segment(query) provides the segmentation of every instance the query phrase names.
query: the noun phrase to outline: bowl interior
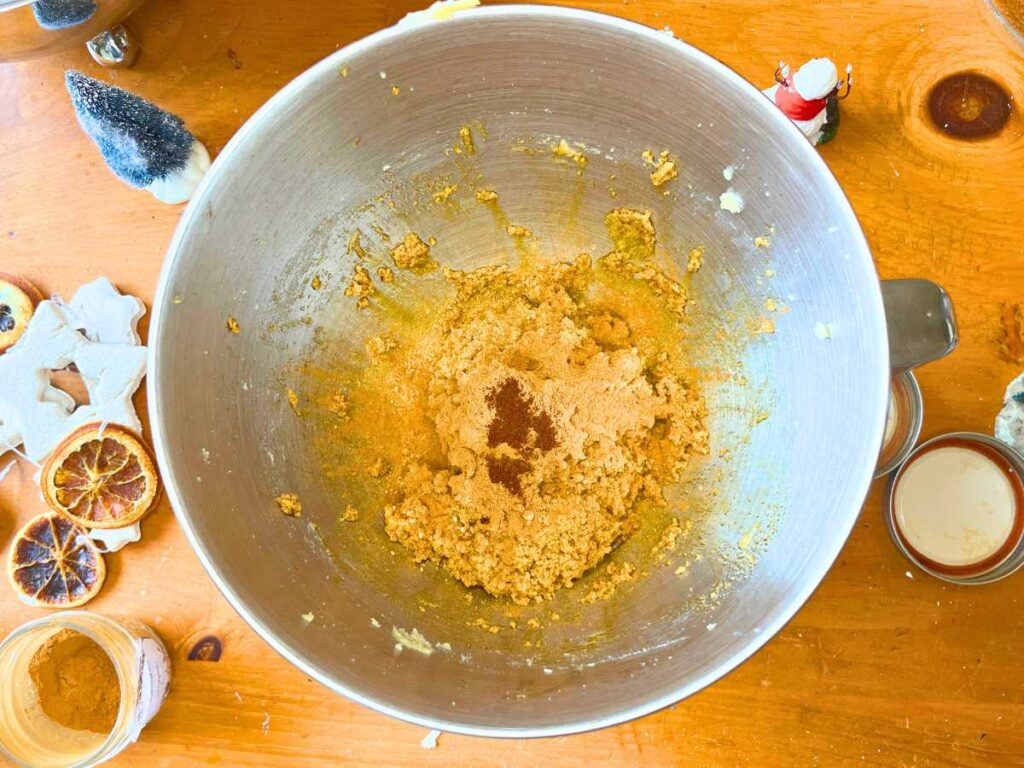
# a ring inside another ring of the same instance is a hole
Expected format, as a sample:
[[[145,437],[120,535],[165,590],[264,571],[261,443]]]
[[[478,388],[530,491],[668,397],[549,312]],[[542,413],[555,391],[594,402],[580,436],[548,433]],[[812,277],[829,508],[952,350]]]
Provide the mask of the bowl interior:
[[[567,732],[623,720],[674,701],[726,673],[786,622],[821,579],[848,534],[865,494],[881,441],[888,382],[885,331],[876,275],[859,228],[839,188],[814,151],[770,104],[727,68],[665,34],[590,13],[523,7],[473,11],[451,22],[382,32],[335,54],[294,81],[247,124],[219,159],[187,212],[171,247],[156,305],[150,382],[158,453],[174,507],[209,571],[238,609],[279,651],[336,690],[389,713],[448,730],[515,735]],[[581,606],[578,587],[524,613],[479,595],[467,605],[463,589],[431,568],[418,568],[384,537],[379,514],[366,516],[357,535],[334,519],[355,490],[328,476],[313,446],[328,424],[293,415],[284,392],[304,386],[295,373],[304,362],[356,359],[378,319],[341,294],[354,265],[348,238],[359,227],[375,265],[386,251],[380,233],[434,235],[436,260],[458,268],[507,261],[514,249],[500,221],[471,195],[479,185],[497,189],[506,218],[531,228],[546,259],[608,251],[602,218],[617,205],[653,210],[662,259],[679,267],[691,247],[705,246],[704,267],[692,277],[693,309],[685,343],[709,404],[712,454],[682,489],[697,523],[692,538],[613,599]],[[655,190],[640,155],[646,149],[679,156],[680,178]],[[429,655],[395,649],[395,626],[450,645]],[[553,158],[550,147],[563,138],[587,153],[586,168]],[[301,495],[305,517],[285,518],[272,500],[283,491]],[[746,202],[739,215],[720,209],[719,195],[731,186]],[[458,182],[461,192],[445,205],[432,204],[431,191]],[[476,153],[454,152],[462,125],[472,127]],[[509,627],[536,614],[544,626],[535,637]],[[469,624],[478,616],[503,628],[494,635]],[[769,313],[776,333],[752,332]],[[238,318],[241,334],[225,330],[227,316]],[[321,291],[308,288],[314,274],[325,281]]]

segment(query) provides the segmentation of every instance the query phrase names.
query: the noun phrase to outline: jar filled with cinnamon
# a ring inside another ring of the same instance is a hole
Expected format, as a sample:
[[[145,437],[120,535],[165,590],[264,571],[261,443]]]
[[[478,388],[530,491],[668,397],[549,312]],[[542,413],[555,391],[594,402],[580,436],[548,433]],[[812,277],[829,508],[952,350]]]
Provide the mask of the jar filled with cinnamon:
[[[0,753],[18,765],[39,768],[80,768],[97,765],[113,757],[138,738],[140,732],[159,709],[167,693],[170,673],[169,657],[158,635],[146,625],[133,620],[117,621],[92,613],[70,611],[24,624],[0,643]]]

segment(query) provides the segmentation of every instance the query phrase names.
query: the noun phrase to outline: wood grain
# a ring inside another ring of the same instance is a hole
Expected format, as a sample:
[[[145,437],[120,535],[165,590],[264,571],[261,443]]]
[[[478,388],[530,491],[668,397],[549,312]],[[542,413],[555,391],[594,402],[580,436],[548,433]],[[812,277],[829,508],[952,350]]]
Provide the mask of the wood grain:
[[[816,765],[953,766],[1024,765],[1024,575],[982,588],[953,588],[914,571],[891,544],[880,517],[880,489],[876,486],[844,551],[821,587],[785,630],[735,673],[684,703],[630,724],[576,737],[524,742],[489,741],[445,735],[433,752],[419,747],[424,730],[385,718],[336,696],[282,660],[240,620],[208,580],[165,504],[145,522],[145,542],[110,558],[109,582],[91,610],[140,617],[157,627],[172,647],[175,665],[171,697],[138,743],[115,762],[123,766],[261,765],[446,766]],[[919,371],[925,402],[925,437],[953,429],[990,431],[1006,382],[1019,371],[999,355],[1000,304],[1022,299],[1024,283],[1024,135],[1016,110],[999,136],[968,143],[943,136],[928,123],[925,101],[930,86],[952,72],[976,69],[996,79],[1012,95],[1024,94],[1024,51],[990,18],[983,0],[881,0],[805,2],[794,0],[592,0],[579,4],[662,28],[666,26],[758,83],[768,83],[780,57],[796,63],[820,54],[854,64],[856,82],[836,140],[822,149],[862,222],[883,277],[921,276],[940,281],[952,294],[960,322],[961,346],[952,357]],[[61,79],[69,66],[96,73],[83,48],[0,70],[0,270],[23,273],[48,293],[68,294],[101,273],[148,301],[179,212],[117,182],[75,123]],[[103,75],[180,113],[213,151],[218,150],[254,110],[288,80],[334,49],[382,27],[427,1],[150,0],[130,22],[144,47],[136,69]],[[28,466],[19,465],[0,486],[0,544],[41,507]],[[0,584],[0,632],[39,615]],[[191,643],[210,632],[224,640],[224,655],[218,663],[185,661]]]

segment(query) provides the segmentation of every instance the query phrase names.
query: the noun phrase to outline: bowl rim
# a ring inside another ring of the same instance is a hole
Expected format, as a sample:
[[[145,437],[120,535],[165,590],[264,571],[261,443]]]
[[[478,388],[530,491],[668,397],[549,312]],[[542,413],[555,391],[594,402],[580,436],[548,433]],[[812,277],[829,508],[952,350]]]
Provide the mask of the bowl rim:
[[[571,735],[625,723],[676,704],[729,674],[761,648],[793,618],[820,585],[852,532],[872,483],[875,461],[863,463],[857,483],[852,481],[847,521],[837,529],[832,549],[819,556],[817,569],[803,578],[803,584],[765,625],[707,672],[650,701],[597,718],[575,717],[552,725],[516,727],[465,724],[455,720],[434,718],[401,708],[330,677],[298,649],[281,640],[254,615],[219,570],[192,525],[175,476],[170,472],[171,456],[167,446],[161,403],[161,373],[170,363],[157,360],[156,351],[172,296],[171,277],[194,219],[206,204],[206,193],[229,159],[243,150],[248,136],[257,130],[268,116],[327,72],[362,53],[422,29],[423,25],[395,24],[348,44],[307,68],[267,100],[234,134],[207,171],[181,218],[170,242],[154,295],[149,336],[149,370],[147,389],[154,448],[170,504],[188,541],[212,581],[244,621],[281,656],[327,688],[377,712],[415,725],[444,732],[492,738],[533,738]],[[826,163],[798,128],[756,86],[715,57],[665,31],[608,14],[575,8],[524,3],[472,8],[441,24],[460,23],[467,19],[500,18],[584,23],[634,35],[666,47],[672,54],[684,56],[715,73],[724,83],[749,96],[752,109],[761,109],[789,140],[821,184],[829,188],[853,240],[850,257],[865,260],[874,268],[870,249],[849,199]],[[881,288],[876,278],[873,289],[858,297],[868,313],[883,319],[878,349],[886,364],[878,367],[875,385],[878,402],[886,401],[890,377]],[[886,408],[880,407],[873,430],[873,444],[881,446]]]
[[[30,5],[36,0],[0,0],[0,13],[17,9],[24,6]]]

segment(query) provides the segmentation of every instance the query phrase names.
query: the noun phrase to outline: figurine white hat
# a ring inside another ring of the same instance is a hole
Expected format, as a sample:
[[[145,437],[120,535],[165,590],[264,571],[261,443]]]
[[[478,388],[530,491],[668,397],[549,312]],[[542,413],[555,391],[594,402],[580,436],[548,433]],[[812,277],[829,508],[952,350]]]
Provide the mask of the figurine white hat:
[[[838,80],[836,65],[829,58],[813,58],[806,63],[793,75],[793,85],[798,94],[804,99],[809,101],[824,98],[836,87]]]

